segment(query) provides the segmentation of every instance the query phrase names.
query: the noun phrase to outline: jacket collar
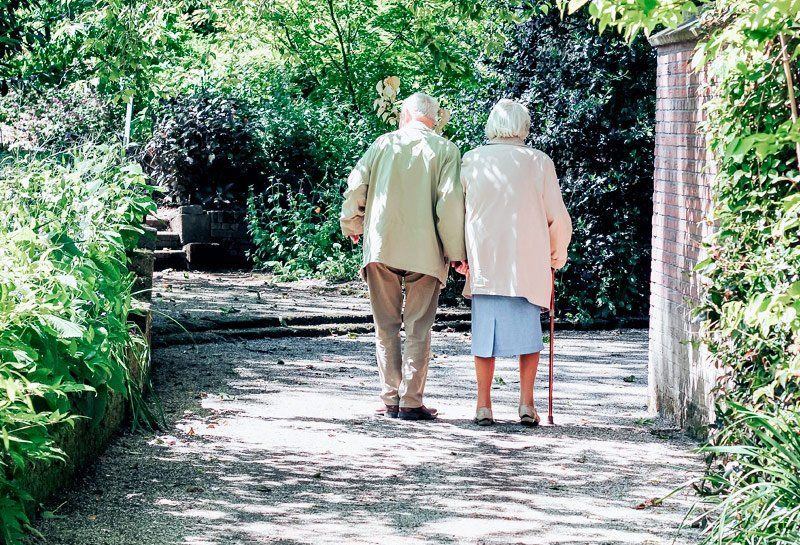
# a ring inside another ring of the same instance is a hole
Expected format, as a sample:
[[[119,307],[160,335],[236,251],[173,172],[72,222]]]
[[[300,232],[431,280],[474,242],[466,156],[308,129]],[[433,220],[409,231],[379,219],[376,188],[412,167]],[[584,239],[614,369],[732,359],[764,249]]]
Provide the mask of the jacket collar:
[[[489,140],[489,144],[500,144],[515,145],[524,146],[526,145],[524,139],[517,137],[497,137]]]
[[[419,130],[432,131],[432,129],[420,121],[412,120],[403,126],[402,129],[414,129]]]

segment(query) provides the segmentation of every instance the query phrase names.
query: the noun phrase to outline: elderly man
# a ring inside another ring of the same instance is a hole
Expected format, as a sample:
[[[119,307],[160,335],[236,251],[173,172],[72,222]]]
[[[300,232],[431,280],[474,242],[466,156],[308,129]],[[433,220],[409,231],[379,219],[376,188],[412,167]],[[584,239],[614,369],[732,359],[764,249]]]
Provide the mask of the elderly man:
[[[463,273],[466,269],[466,254],[464,236],[464,197],[460,179],[460,153],[455,145],[433,131],[439,107],[435,98],[417,92],[403,102],[399,130],[383,135],[372,144],[350,174],[340,219],[343,233],[356,244],[363,235],[363,267],[360,272],[368,285],[376,331],[377,359],[386,416],[412,420],[433,420],[437,411],[424,407],[423,394],[429,365],[431,332],[441,287],[446,283],[449,263]],[[400,334],[401,326],[405,327],[406,341],[402,351]]]

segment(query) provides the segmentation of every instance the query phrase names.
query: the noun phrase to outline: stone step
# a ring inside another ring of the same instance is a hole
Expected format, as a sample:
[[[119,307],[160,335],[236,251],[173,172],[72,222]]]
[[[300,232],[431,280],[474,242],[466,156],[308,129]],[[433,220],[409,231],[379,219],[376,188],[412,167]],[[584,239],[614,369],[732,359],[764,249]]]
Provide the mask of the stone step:
[[[174,232],[165,230],[162,230],[157,232],[156,249],[181,249],[182,247],[180,235]]]
[[[147,225],[143,225],[142,228],[143,232],[139,239],[138,244],[138,249],[152,250],[156,250],[157,230]]]
[[[151,215],[148,215],[145,221],[147,225],[160,231],[165,230],[169,230],[170,226],[169,220],[164,218]]]
[[[186,253],[181,249],[177,250],[173,249],[168,249],[164,250],[157,250],[154,252],[155,258],[154,270],[161,271],[168,269],[181,270],[186,270],[187,266]]]

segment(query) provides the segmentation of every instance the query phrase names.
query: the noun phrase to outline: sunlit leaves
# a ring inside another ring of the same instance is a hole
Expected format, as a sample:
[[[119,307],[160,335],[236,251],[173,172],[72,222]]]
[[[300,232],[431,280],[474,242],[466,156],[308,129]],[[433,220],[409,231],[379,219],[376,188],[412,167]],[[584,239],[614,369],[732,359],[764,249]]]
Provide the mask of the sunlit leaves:
[[[0,165],[0,439],[0,515],[6,544],[16,543],[27,523],[21,502],[27,495],[14,481],[34,464],[62,459],[64,455],[55,445],[52,432],[59,425],[72,425],[77,417],[72,401],[76,399],[105,399],[110,389],[126,396],[137,390],[126,366],[142,342],[131,336],[127,319],[130,308],[131,275],[127,270],[126,251],[132,248],[144,215],[154,208],[140,167],[125,164],[118,148],[85,149],[76,156],[36,157],[6,157]],[[100,413],[87,415],[102,417],[102,405],[94,404]]]

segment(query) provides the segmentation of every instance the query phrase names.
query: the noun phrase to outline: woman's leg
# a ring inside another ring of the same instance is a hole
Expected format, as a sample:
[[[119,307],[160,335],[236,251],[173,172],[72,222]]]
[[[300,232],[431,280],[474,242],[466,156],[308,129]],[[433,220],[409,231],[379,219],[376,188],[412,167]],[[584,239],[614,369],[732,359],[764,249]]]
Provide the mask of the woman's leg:
[[[535,380],[538,368],[540,352],[536,353],[521,355],[519,360],[520,364],[520,405],[534,405],[534,390]]]
[[[491,408],[491,390],[495,366],[495,358],[491,357],[489,358],[475,356],[475,365],[478,391],[477,400],[477,408]]]

